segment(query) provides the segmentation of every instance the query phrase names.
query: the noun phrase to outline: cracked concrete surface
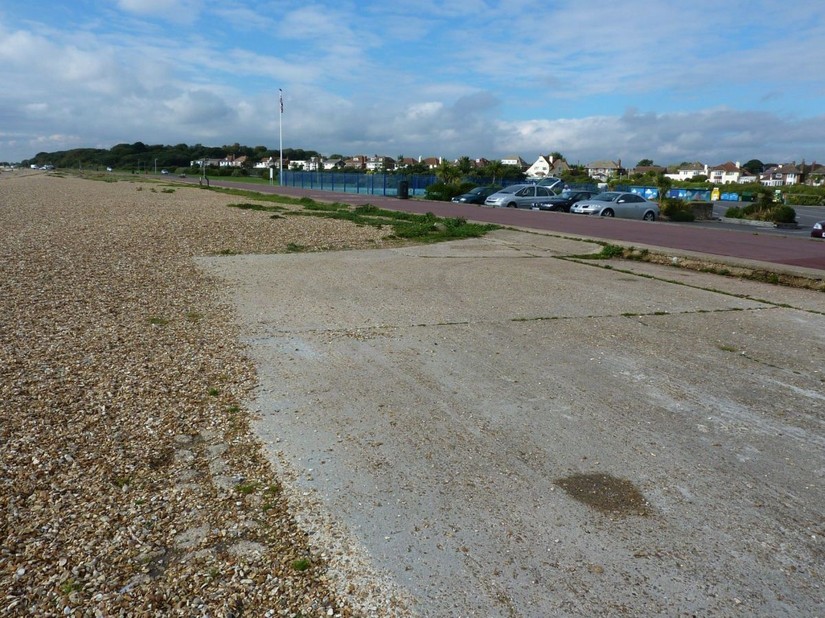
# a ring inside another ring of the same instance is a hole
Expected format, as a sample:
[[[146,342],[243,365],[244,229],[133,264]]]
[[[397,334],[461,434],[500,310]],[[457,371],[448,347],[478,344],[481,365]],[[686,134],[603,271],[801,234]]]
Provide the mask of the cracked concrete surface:
[[[608,269],[558,258],[599,250],[593,243],[502,230],[482,239],[403,249],[202,259],[200,263],[229,282],[261,384],[251,405],[259,411],[258,431],[277,465],[292,476],[292,491],[314,497],[332,520],[356,540],[352,548],[414,596],[420,615],[538,616],[547,615],[818,615],[824,613],[825,457],[825,295],[695,273],[677,276],[669,267],[616,262]],[[645,499],[644,515],[597,510],[567,494],[558,480],[573,475],[607,475],[631,484]]]

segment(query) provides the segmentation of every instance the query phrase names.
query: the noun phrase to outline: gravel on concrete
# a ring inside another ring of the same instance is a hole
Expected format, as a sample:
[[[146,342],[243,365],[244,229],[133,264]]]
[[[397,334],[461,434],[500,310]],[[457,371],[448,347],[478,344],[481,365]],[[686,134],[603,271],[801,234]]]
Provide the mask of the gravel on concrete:
[[[138,181],[105,182],[23,171],[0,175],[0,588],[0,616],[318,616],[405,615],[403,600],[369,576],[369,565],[357,562],[355,552],[333,572],[327,547],[315,545],[295,519],[295,508],[252,431],[244,402],[257,382],[222,284],[195,266],[193,256],[285,252],[291,242],[307,250],[383,246],[384,230],[309,217],[279,216],[226,207],[239,198],[193,188]],[[355,575],[340,570],[351,564]]]

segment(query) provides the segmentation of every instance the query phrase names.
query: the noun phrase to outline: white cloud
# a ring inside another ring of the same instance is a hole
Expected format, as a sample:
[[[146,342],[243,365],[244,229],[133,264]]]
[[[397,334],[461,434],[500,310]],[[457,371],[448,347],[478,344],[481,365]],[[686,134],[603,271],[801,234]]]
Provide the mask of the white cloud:
[[[715,162],[756,157],[780,160],[825,158],[820,101],[825,82],[816,68],[825,60],[825,23],[818,3],[802,0],[790,11],[765,0],[734,0],[721,6],[710,0],[697,0],[679,8],[676,20],[670,6],[635,0],[626,3],[522,0],[504,3],[488,0],[370,2],[345,0],[332,4],[301,0],[263,0],[253,6],[238,0],[119,0],[113,5],[95,0],[80,5],[66,0],[47,12],[19,9],[26,19],[12,19],[14,8],[0,11],[0,82],[15,85],[0,92],[0,158],[32,156],[33,144],[78,141],[76,145],[141,141],[155,143],[238,142],[274,145],[277,141],[277,88],[285,89],[284,145],[326,152],[495,157],[519,151],[526,160],[555,149],[582,163],[595,158],[652,159],[662,163],[699,159]]]

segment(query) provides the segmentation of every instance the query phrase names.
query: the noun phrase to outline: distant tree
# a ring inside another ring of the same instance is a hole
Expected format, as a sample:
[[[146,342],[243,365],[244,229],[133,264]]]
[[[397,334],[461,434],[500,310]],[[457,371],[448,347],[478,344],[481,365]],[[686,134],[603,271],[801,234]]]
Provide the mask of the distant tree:
[[[446,184],[453,184],[458,182],[462,176],[461,170],[457,166],[452,164],[447,161],[443,161],[436,169],[435,171],[437,178]]]
[[[673,181],[663,173],[657,174],[657,186],[659,193],[659,200],[660,206],[664,206],[668,191],[672,187]]]
[[[474,165],[472,160],[467,156],[461,156],[457,161],[456,165],[459,170],[463,176],[467,176],[471,174],[474,170]]]
[[[506,166],[499,160],[494,160],[487,163],[483,168],[483,174],[491,178],[491,183],[496,185],[498,180],[502,180],[504,176]]]
[[[586,169],[580,165],[575,165],[570,167],[570,169],[565,171],[560,174],[560,178],[567,184],[589,184],[593,182],[593,180],[588,174]]]
[[[550,153],[546,155],[554,161],[561,160],[566,160],[563,155],[559,152],[555,151]]]
[[[417,174],[424,175],[432,173],[426,162],[421,161],[416,161],[416,162],[406,167],[406,171],[412,174]]]
[[[513,165],[504,165],[502,179],[514,182],[519,182],[524,180],[525,175],[523,170],[519,166]]]
[[[645,158],[641,160],[637,163],[636,167],[646,167],[653,166],[654,164],[653,160]]]
[[[750,173],[755,175],[763,172],[765,168],[761,160],[753,159],[742,165],[742,169],[746,170]]]

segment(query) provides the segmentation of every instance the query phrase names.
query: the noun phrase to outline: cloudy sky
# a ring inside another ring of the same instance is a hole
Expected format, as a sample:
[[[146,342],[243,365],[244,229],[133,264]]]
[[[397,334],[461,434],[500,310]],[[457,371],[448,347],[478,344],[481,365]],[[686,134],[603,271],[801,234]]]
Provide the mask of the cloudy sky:
[[[19,161],[39,153],[82,147],[108,148],[119,143],[279,146],[278,91],[284,90],[283,145],[289,147],[344,154],[501,158],[515,153],[531,163],[538,155],[558,150],[573,164],[613,158],[632,165],[644,157],[663,164],[697,160],[711,164],[756,158],[769,162],[825,160],[825,14],[821,0],[694,0],[685,3],[674,0],[335,0],[52,0],[40,2],[2,0],[0,10],[0,160]]]

